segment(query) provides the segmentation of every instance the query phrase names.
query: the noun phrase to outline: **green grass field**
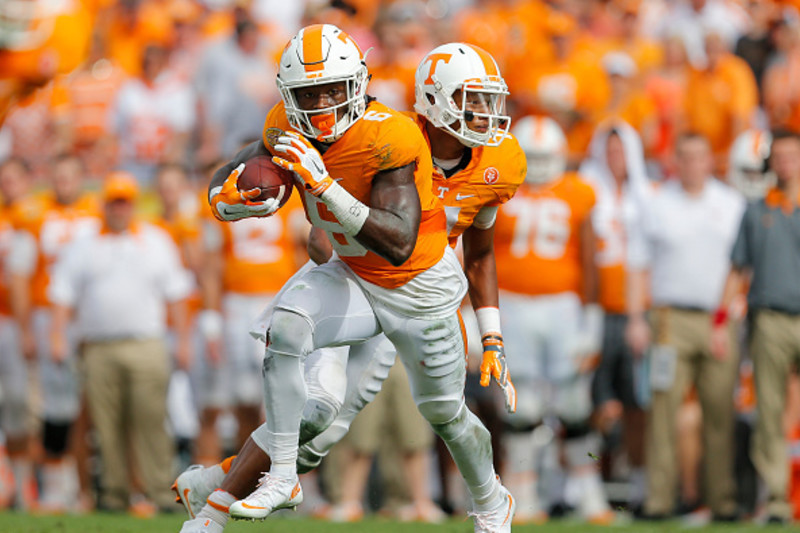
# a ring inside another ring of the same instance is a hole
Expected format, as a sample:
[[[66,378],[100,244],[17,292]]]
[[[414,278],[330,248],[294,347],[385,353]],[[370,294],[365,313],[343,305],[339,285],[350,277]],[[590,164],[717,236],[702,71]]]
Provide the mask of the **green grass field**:
[[[184,515],[168,515],[146,520],[133,518],[123,515],[96,514],[84,516],[39,516],[11,513],[0,513],[0,533],[178,533]],[[401,523],[378,519],[371,519],[355,524],[335,524],[298,517],[283,518],[279,517],[262,522],[232,522],[226,529],[226,533],[268,532],[273,533],[363,533],[371,532],[390,533],[410,532],[415,533],[468,533],[472,531],[472,521],[453,520],[441,525]],[[766,528],[749,524],[689,528],[677,522],[660,524],[640,523],[628,523],[605,527],[593,527],[571,521],[553,521],[542,526],[514,527],[514,531],[520,533],[571,533],[596,532],[667,533],[693,531],[717,533],[745,533],[767,531],[789,531],[791,528]]]

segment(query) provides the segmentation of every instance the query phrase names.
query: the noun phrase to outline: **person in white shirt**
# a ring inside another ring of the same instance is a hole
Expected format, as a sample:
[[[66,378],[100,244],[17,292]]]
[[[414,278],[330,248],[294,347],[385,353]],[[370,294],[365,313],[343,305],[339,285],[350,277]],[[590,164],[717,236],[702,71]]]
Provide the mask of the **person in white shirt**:
[[[189,83],[167,68],[168,51],[152,44],[145,49],[142,62],[142,76],[127,81],[121,86],[109,114],[109,129],[115,134],[119,147],[119,163],[122,169],[132,173],[142,185],[151,185],[160,164],[179,162],[183,160],[190,133],[196,122],[196,101],[195,94]]]
[[[103,465],[101,507],[110,510],[124,510],[128,507],[131,487],[128,459],[132,457],[147,498],[160,508],[169,509],[173,504],[169,487],[172,475],[173,446],[165,427],[167,389],[171,366],[165,341],[168,310],[176,333],[176,357],[179,368],[188,364],[190,339],[184,302],[191,289],[190,277],[182,265],[176,246],[165,231],[134,219],[134,204],[138,194],[135,178],[127,173],[114,173],[106,178],[103,194],[103,224],[100,230],[75,240],[66,247],[55,266],[48,295],[54,304],[51,349],[56,354],[67,349],[66,328],[70,313],[74,311],[77,335],[82,344],[83,374],[89,411],[98,433],[100,453]]]
[[[676,414],[691,385],[696,388],[704,416],[703,445],[706,452],[704,470],[707,503],[716,519],[731,519],[736,512],[733,460],[734,389],[737,376],[738,354],[731,354],[723,358],[714,357],[711,351],[712,313],[717,307],[730,263],[730,254],[745,205],[743,196],[710,176],[713,162],[708,140],[697,134],[688,133],[679,138],[676,147],[678,179],[665,184],[656,191],[638,227],[631,228],[629,244],[628,308],[630,317],[625,335],[635,354],[641,356],[654,340],[650,354],[652,399],[648,414],[646,453],[648,492],[644,510],[645,516],[658,517],[672,515],[678,475],[676,453]],[[649,292],[652,302],[651,327],[645,317],[645,303]]]

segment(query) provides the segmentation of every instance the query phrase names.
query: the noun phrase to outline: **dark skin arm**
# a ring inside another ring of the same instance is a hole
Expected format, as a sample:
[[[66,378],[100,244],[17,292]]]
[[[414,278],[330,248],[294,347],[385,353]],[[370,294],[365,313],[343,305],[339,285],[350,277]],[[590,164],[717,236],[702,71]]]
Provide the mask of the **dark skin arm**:
[[[415,246],[421,219],[421,204],[414,178],[415,163],[406,166],[377,173],[373,179],[370,200],[370,214],[360,231],[355,237],[359,243],[388,261],[394,266],[401,266],[411,255]]]
[[[462,234],[462,241],[464,252],[464,270],[469,283],[469,295],[474,309],[484,307],[498,307],[499,302],[498,295],[496,267],[494,249],[494,226],[484,230],[471,226]]]
[[[405,166],[380,172],[373,177],[370,199],[370,214],[355,239],[369,250],[381,256],[395,266],[402,265],[410,256],[414,249],[421,219],[421,205],[414,178],[415,162]],[[245,147],[228,163],[215,172],[208,189],[222,185],[231,172],[240,164],[259,155],[270,155],[260,140]]]

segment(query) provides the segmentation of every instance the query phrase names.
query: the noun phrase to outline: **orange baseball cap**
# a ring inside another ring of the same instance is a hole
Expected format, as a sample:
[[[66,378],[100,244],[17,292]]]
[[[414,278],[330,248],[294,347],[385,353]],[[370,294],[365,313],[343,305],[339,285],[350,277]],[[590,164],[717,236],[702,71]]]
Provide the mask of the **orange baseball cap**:
[[[125,200],[134,201],[138,196],[139,190],[137,181],[130,173],[121,171],[115,171],[108,175],[105,180],[103,188],[103,197],[104,201],[108,202],[116,200]]]

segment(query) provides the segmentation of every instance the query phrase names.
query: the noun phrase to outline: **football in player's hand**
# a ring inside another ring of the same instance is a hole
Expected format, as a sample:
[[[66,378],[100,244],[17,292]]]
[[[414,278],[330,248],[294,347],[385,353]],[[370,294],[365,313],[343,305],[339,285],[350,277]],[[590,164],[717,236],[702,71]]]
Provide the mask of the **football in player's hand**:
[[[272,198],[278,198],[280,208],[287,202],[291,194],[295,181],[293,173],[276,165],[268,155],[259,155],[246,161],[244,169],[236,182],[239,191],[246,191],[257,187],[261,189],[261,194],[252,201],[262,201]]]

